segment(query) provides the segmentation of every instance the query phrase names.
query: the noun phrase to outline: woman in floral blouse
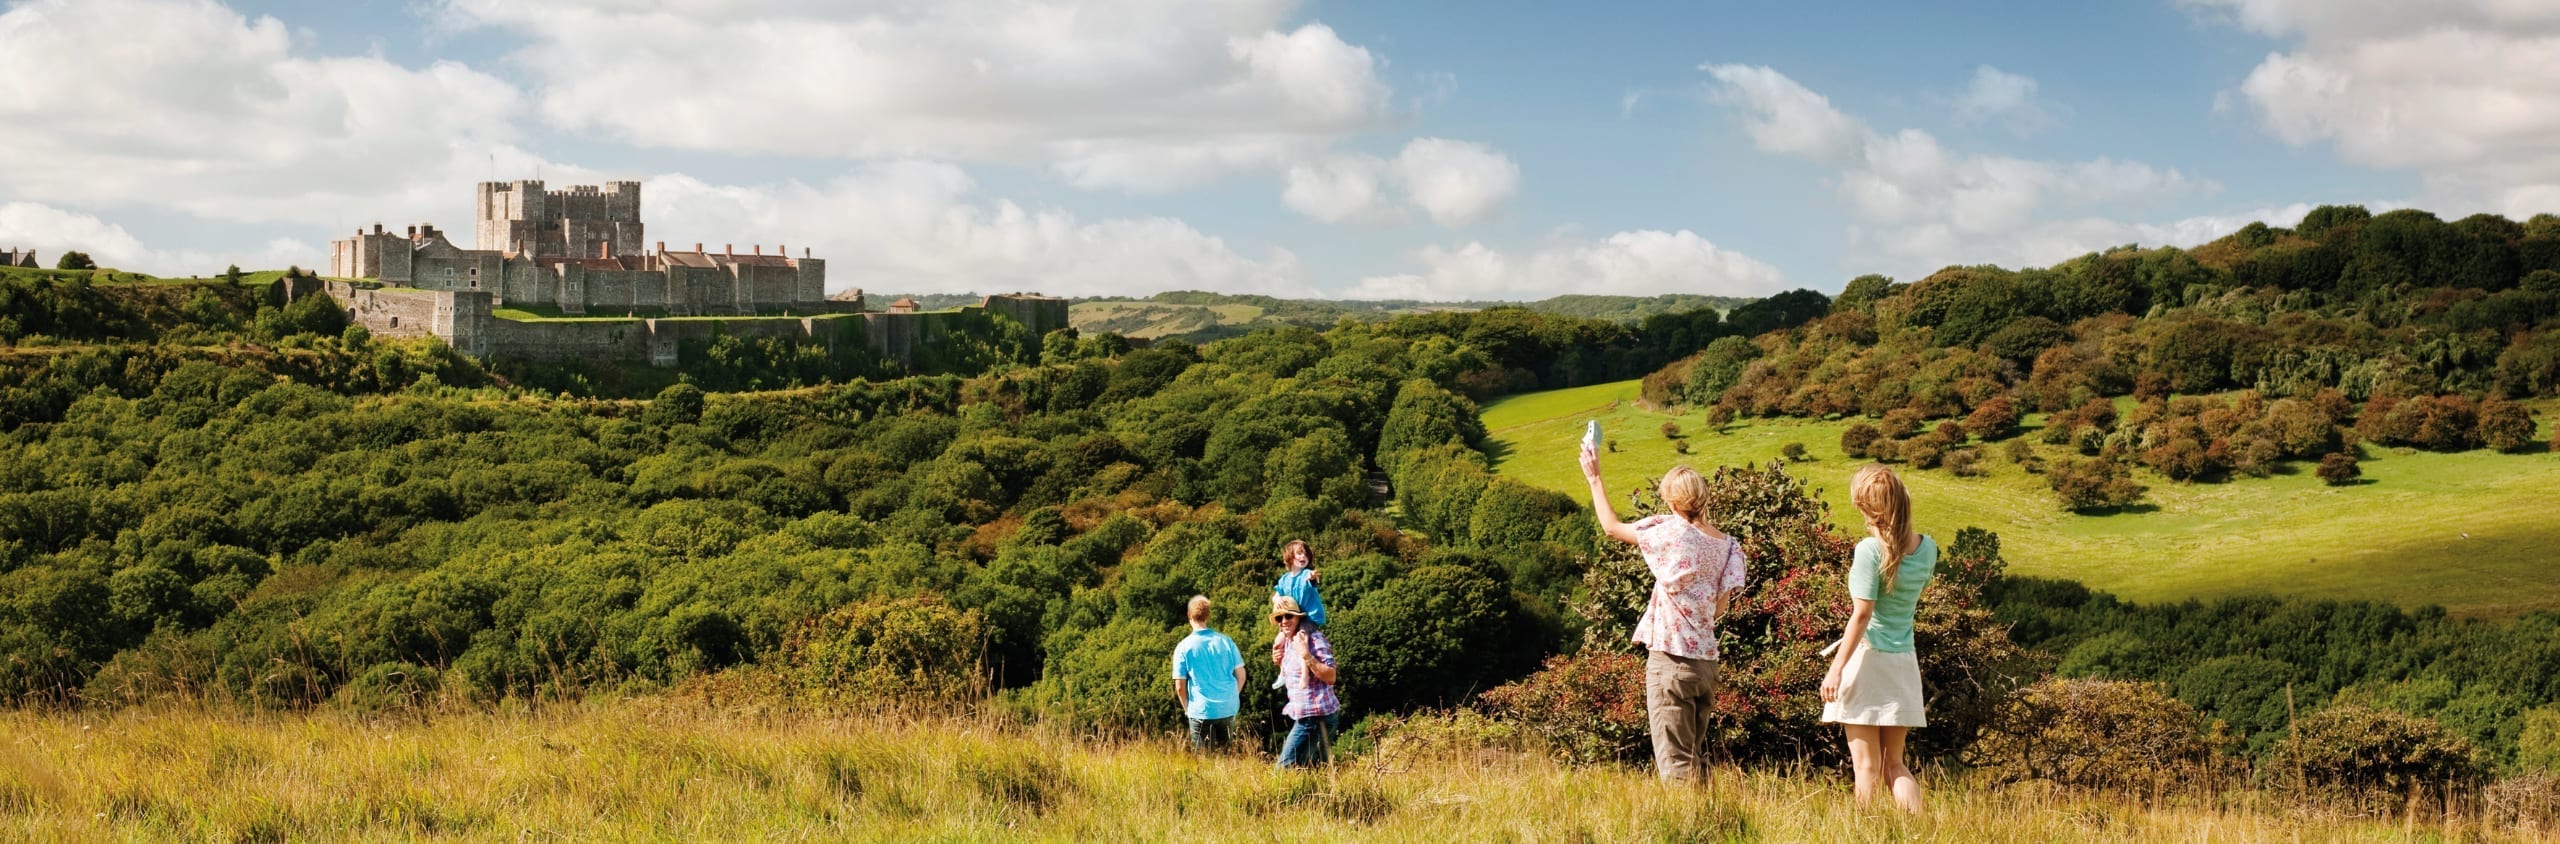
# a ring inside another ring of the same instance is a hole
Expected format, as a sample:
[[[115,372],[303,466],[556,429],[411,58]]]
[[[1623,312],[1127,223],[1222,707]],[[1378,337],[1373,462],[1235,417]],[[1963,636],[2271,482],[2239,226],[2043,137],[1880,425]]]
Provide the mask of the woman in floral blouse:
[[[1658,776],[1666,780],[1702,780],[1701,745],[1717,682],[1717,643],[1715,627],[1731,596],[1744,586],[1745,558],[1736,540],[1716,528],[1705,511],[1706,485],[1701,475],[1684,465],[1673,468],[1658,484],[1662,501],[1672,512],[1627,523],[1618,520],[1602,479],[1597,452],[1586,448],[1580,453],[1600,529],[1610,538],[1637,545],[1654,578],[1648,605],[1631,638],[1649,649],[1645,673],[1647,711]]]

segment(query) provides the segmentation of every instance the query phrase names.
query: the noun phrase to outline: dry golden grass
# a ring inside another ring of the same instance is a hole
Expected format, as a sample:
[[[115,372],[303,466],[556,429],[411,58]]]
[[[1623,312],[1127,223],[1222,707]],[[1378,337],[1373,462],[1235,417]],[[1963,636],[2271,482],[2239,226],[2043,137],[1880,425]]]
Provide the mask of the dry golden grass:
[[[2455,819],[2377,822],[2266,810],[2242,804],[2145,807],[2130,801],[1934,782],[1932,813],[1916,820],[1854,807],[1838,777],[1724,771],[1703,791],[1660,786],[1638,771],[1565,767],[1539,758],[1483,755],[1385,765],[1369,759],[1315,775],[1274,773],[1258,759],[1195,759],[1167,741],[1102,742],[980,720],[863,718],[720,707],[656,698],[401,718],[166,711],[99,713],[0,712],[0,839],[15,841],[152,840],[957,840],[1834,841],[2376,841],[2516,838],[2524,834]]]

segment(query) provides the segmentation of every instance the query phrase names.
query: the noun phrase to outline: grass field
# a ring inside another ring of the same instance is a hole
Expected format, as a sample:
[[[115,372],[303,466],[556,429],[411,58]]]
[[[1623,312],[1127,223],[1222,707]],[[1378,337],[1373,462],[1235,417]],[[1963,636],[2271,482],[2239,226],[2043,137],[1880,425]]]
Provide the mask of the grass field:
[[[2560,486],[2560,454],[2426,453],[2367,447],[2360,485],[2325,487],[2303,464],[2271,478],[2183,485],[2139,469],[2135,477],[2151,489],[2147,506],[2107,515],[2075,515],[2060,509],[2043,476],[2030,474],[1985,448],[1986,477],[1962,480],[1943,470],[1904,470],[1921,530],[1947,537],[1960,527],[1977,526],[1999,532],[2012,573],[2075,579],[2134,601],[2165,601],[2261,593],[2300,597],[2378,600],[2409,606],[2440,604],[2459,615],[2504,616],[2560,608],[2552,549],[2560,548],[2560,524],[2551,521],[2549,503]],[[1842,527],[1864,532],[1847,498],[1846,481],[1857,464],[1839,449],[1840,435],[1853,421],[1754,420],[1719,433],[1706,431],[1703,413],[1674,417],[1637,408],[1638,382],[1628,381],[1511,397],[1483,409],[1501,473],[1582,498],[1587,494],[1574,456],[1584,419],[1598,418],[1623,451],[1604,455],[1602,467],[1615,495],[1681,461],[1698,468],[1774,460],[1785,443],[1802,442],[1816,459],[1790,468],[1819,489]],[[1693,453],[1679,456],[1658,428],[1668,418],[1681,424]],[[2064,448],[2035,445],[2049,461],[2064,455]]]
[[[988,721],[909,721],[731,710],[656,698],[611,703],[381,720],[336,714],[247,716],[194,712],[0,713],[0,835],[14,841],[567,840],[1164,841],[1293,840],[1478,841],[2321,841],[2522,840],[2532,831],[2492,828],[2461,818],[2379,823],[2257,806],[2246,793],[2223,805],[2142,806],[2132,801],[1932,780],[1932,812],[1918,820],[1855,808],[1840,777],[1722,770],[1706,791],[1666,787],[1629,768],[1570,768],[1532,756],[1477,754],[1353,760],[1325,774],[1279,774],[1252,757],[1192,758],[1165,740],[1107,743]]]

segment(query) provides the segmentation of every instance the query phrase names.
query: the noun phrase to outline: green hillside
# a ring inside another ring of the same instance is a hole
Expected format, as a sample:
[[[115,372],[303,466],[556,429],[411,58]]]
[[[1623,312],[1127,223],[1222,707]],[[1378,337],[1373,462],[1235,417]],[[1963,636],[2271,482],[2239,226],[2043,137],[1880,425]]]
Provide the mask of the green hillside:
[[[2141,602],[2265,593],[2296,597],[2379,600],[2411,607],[2438,603],[2462,615],[2505,616],[2560,608],[2547,560],[2560,532],[2545,516],[2551,488],[2560,487],[2560,454],[2437,453],[2366,447],[2363,484],[2340,488],[2324,487],[2303,465],[2290,474],[2212,484],[2178,484],[2146,472],[2136,478],[2150,488],[2149,506],[2110,515],[2075,515],[2059,509],[2042,475],[2031,475],[1986,448],[1986,477],[1962,480],[1942,470],[1901,469],[1913,491],[1920,527],[1945,536],[1966,525],[1997,531],[2014,573],[2075,580]],[[1596,416],[1622,449],[1602,461],[1613,491],[1622,492],[1679,461],[1700,468],[1777,459],[1784,444],[1799,441],[1817,459],[1795,470],[1813,479],[1843,527],[1860,526],[1847,498],[1846,475],[1858,464],[1840,451],[1840,434],[1854,421],[1756,420],[1710,433],[1703,412],[1671,416],[1637,407],[1638,382],[1628,381],[1515,396],[1483,409],[1499,473],[1582,498],[1585,490],[1573,457],[1583,421]],[[1693,453],[1680,456],[1659,428],[1668,419],[1681,425]],[[2049,461],[2064,449],[2037,444]],[[2027,439],[2040,419],[2029,417]]]
[[[1633,323],[1652,317],[1702,309],[1729,310],[1752,299],[1675,293],[1646,297],[1572,294],[1525,302],[1491,301],[1428,302],[1415,300],[1357,300],[1285,299],[1267,296],[1175,291],[1144,298],[1108,297],[1076,300],[1070,313],[1074,326],[1085,333],[1109,332],[1145,339],[1179,336],[1199,342],[1241,334],[1258,327],[1295,324],[1323,329],[1344,318],[1366,321],[1445,311],[1475,311],[1498,307],[1516,307],[1550,315]]]

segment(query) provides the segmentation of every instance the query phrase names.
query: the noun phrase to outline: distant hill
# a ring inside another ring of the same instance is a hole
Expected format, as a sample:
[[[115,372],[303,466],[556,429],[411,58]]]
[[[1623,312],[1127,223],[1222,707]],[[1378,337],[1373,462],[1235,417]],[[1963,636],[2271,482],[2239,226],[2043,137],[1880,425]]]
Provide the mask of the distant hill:
[[[1256,295],[1236,295],[1197,291],[1172,291],[1144,298],[1098,297],[1075,300],[1070,316],[1076,328],[1086,333],[1107,332],[1147,339],[1180,336],[1197,342],[1237,335],[1268,325],[1290,324],[1325,327],[1345,318],[1366,321],[1420,313],[1483,310],[1496,307],[1519,307],[1545,314],[1633,323],[1658,314],[1709,308],[1725,311],[1753,299],[1673,293],[1649,297],[1621,296],[1567,295],[1529,302],[1483,300],[1465,301],[1288,299]]]

